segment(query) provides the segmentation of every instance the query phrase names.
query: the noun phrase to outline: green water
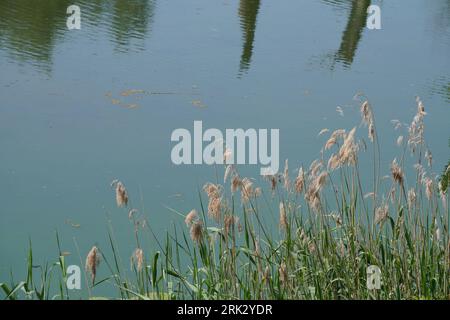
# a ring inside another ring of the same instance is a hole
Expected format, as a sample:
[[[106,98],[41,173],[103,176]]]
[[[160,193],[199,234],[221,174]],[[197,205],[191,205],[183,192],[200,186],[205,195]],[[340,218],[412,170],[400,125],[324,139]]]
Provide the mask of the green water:
[[[93,244],[107,248],[107,221],[111,219],[125,265],[134,248],[133,229],[126,212],[115,207],[114,193],[109,184],[115,178],[121,179],[129,189],[132,205],[145,213],[158,236],[182,219],[166,207],[185,212],[198,206],[197,187],[216,177],[216,169],[208,166],[174,166],[170,159],[172,131],[177,128],[192,129],[194,120],[201,120],[207,128],[280,128],[280,160],[289,159],[292,170],[317,158],[323,141],[316,134],[323,128],[348,128],[360,123],[354,94],[364,92],[374,105],[387,173],[389,161],[400,152],[394,144],[397,134],[389,120],[410,121],[415,111],[415,96],[420,95],[427,109],[426,136],[434,157],[436,172],[440,172],[449,159],[450,115],[450,0],[359,1],[331,0],[240,1],[182,0],[75,1],[81,7],[81,30],[67,30],[66,9],[74,1],[56,0],[0,0],[0,282],[8,279],[12,270],[16,280],[24,277],[27,241],[32,238],[37,264],[57,257],[55,230],[59,231],[64,250],[73,253],[67,257],[69,264],[81,264],[73,240],[78,243],[83,258]],[[382,7],[382,30],[368,30],[365,26],[367,7],[372,3]],[[260,167],[246,166],[240,169],[245,174],[257,177]],[[335,111],[338,105],[344,110],[344,118]],[[148,239],[148,246],[156,248],[155,243]]]

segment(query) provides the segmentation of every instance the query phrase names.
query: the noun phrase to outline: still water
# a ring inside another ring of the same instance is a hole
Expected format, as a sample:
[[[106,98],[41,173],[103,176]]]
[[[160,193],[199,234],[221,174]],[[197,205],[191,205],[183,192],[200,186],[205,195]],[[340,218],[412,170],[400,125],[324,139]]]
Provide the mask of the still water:
[[[111,182],[118,177],[127,185],[133,206],[144,212],[156,233],[161,236],[174,222],[181,225],[182,219],[166,207],[186,212],[198,205],[197,189],[205,182],[216,179],[216,168],[205,166],[175,166],[171,161],[171,132],[178,127],[192,130],[194,120],[201,120],[207,128],[280,128],[280,160],[289,159],[292,168],[308,164],[319,155],[321,140],[316,136],[321,128],[348,128],[360,123],[353,95],[363,91],[374,106],[384,157],[384,170],[388,171],[388,163],[399,152],[394,143],[397,134],[390,123],[393,118],[409,123],[415,111],[415,95],[422,97],[428,112],[426,135],[434,157],[436,172],[440,172],[449,159],[450,113],[450,0],[404,0],[400,1],[354,0],[288,0],[282,1],[238,0],[130,0],[126,1],[0,0],[0,282],[7,281],[12,270],[16,281],[24,277],[27,242],[32,238],[37,264],[57,258],[55,230],[59,231],[69,264],[81,264],[74,241],[78,244],[83,258],[93,244],[107,248],[107,221],[111,221],[125,264],[134,247],[132,226],[125,211],[116,208]],[[382,12],[382,30],[370,30],[365,27],[369,4],[380,5]],[[66,9],[72,3],[81,7],[81,30],[67,30]],[[247,166],[241,171],[256,178],[260,169],[255,166]],[[338,106],[345,112],[343,118],[335,111]]]

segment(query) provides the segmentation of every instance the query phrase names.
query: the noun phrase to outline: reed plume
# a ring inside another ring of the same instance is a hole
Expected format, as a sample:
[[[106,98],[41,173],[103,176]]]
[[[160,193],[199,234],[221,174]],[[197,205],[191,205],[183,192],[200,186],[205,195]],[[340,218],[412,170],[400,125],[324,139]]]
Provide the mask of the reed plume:
[[[220,222],[222,203],[222,199],[221,192],[222,194],[222,189],[220,185],[211,183],[207,183],[203,188],[203,189],[206,193],[208,198],[208,216],[212,218],[217,222]]]
[[[298,194],[302,193],[304,189],[305,185],[305,180],[303,168],[301,167],[298,172],[297,179],[296,177],[295,184],[295,189]]]
[[[370,141],[372,142],[374,141],[375,133],[374,119],[373,115],[372,108],[367,100],[362,103],[360,110],[362,117],[362,121],[368,128],[368,136]]]
[[[239,218],[233,215],[226,215],[224,218],[224,232],[227,237],[229,233],[232,229],[233,231],[236,225],[237,226],[239,222]]]
[[[318,134],[318,136],[320,136],[330,131],[329,130],[328,128],[323,128]]]
[[[185,220],[185,225],[189,227],[193,222],[193,221],[197,219],[198,217],[197,211],[194,209],[193,209],[186,215]]]
[[[233,177],[231,183],[231,193],[235,193],[242,185],[242,181],[237,175]]]
[[[131,209],[130,211],[129,209],[128,216],[128,217],[130,220],[133,219],[134,216],[138,214],[138,210],[136,209]]]
[[[398,164],[396,159],[394,159],[391,164],[391,173],[393,180],[399,184],[399,185],[403,185],[404,177],[404,176],[403,172],[401,168]]]
[[[409,208],[413,208],[411,207],[415,204],[416,200],[416,193],[414,189],[412,187],[408,192],[408,194],[407,199]]]
[[[343,129],[338,129],[333,132],[330,137],[327,141],[324,148],[327,150],[337,144],[338,139],[344,137],[346,133],[347,132]]]
[[[427,177],[425,178],[424,178],[423,182],[425,186],[425,193],[428,200],[430,201],[432,197],[433,193],[433,180],[431,178]]]
[[[121,181],[117,180],[114,180],[111,184],[111,186],[115,186],[116,202],[116,203],[118,207],[122,207],[127,206],[128,202],[128,194],[126,189],[124,185]]]
[[[98,248],[94,245],[89,252],[86,258],[86,260],[85,267],[86,271],[91,273],[91,281],[92,285],[94,285],[97,272],[97,268],[100,262],[100,258]]]
[[[419,97],[416,98],[417,106],[417,112],[413,119],[413,120],[408,129],[409,136],[408,139],[408,144],[412,152],[414,153],[419,145],[423,144],[424,140],[423,136],[424,132],[424,124],[423,119],[426,114],[424,106],[422,102]]]
[[[253,183],[250,178],[243,178],[241,182],[241,199],[242,203],[247,203],[254,194]]]
[[[383,222],[388,218],[389,214],[388,209],[388,205],[383,205],[381,206],[376,208],[375,213],[375,221],[374,219],[375,224],[379,224]]]
[[[198,221],[193,222],[190,229],[190,235],[192,240],[197,243],[200,243],[202,238],[203,230],[203,222],[200,220],[196,220]]]
[[[291,185],[290,182],[288,164],[288,159],[286,159],[285,162],[285,166],[283,175],[284,185],[285,190],[289,192],[291,187],[289,186]]]
[[[280,202],[279,207],[279,225],[281,229],[286,230],[288,226],[288,221],[286,212],[285,207],[283,202]]]
[[[136,264],[136,269],[139,273],[141,271],[144,263],[144,256],[143,251],[141,248],[137,248],[134,252],[131,259],[132,260],[132,264]]]

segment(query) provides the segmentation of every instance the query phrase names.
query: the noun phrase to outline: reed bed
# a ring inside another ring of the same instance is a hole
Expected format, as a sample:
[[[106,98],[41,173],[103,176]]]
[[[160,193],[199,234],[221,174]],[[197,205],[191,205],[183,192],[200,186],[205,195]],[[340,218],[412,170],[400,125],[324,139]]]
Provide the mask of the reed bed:
[[[113,181],[117,206],[127,211],[133,226],[136,248],[131,258],[132,274],[126,273],[127,266],[122,266],[112,231],[108,235],[110,248],[91,248],[86,259],[86,278],[90,289],[109,283],[117,289],[117,298],[126,299],[450,299],[450,259],[449,220],[447,181],[433,174],[433,160],[424,137],[426,111],[422,101],[417,98],[417,111],[409,125],[393,121],[400,135],[395,138],[399,152],[388,168],[382,167],[379,141],[372,107],[365,98],[360,101],[362,125],[349,129],[321,130],[320,134],[325,141],[319,157],[308,166],[296,168],[292,173],[287,160],[282,173],[267,177],[259,187],[256,180],[241,176],[236,165],[223,165],[224,180],[206,183],[199,191],[199,206],[185,213],[169,209],[180,216],[180,223],[162,239],[157,238],[144,215],[132,207],[125,185],[117,180]],[[35,284],[32,249],[30,244],[28,276],[21,283],[1,284],[6,298],[69,299],[71,294],[64,285],[67,278],[64,254],[50,267],[41,268],[39,285]],[[381,287],[373,290],[367,286],[368,266],[377,266],[381,271]],[[371,169],[369,183],[363,183],[360,161],[362,152],[369,155]],[[110,276],[96,281],[97,269],[106,268]],[[152,252],[142,245],[148,241],[159,248]],[[52,281],[59,290],[50,297]]]

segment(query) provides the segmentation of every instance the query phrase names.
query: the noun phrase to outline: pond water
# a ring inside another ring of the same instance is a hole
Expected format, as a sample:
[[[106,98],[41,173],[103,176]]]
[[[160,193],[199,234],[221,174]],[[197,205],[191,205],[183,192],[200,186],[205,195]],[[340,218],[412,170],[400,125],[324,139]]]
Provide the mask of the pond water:
[[[37,264],[57,257],[55,230],[59,232],[64,250],[73,253],[67,257],[69,264],[81,264],[74,241],[84,257],[94,243],[107,248],[108,219],[112,223],[125,263],[133,249],[133,229],[124,210],[116,209],[111,180],[120,179],[127,186],[133,206],[144,212],[156,233],[161,236],[173,223],[182,224],[182,219],[166,207],[184,212],[199,207],[197,188],[223,174],[222,169],[206,166],[175,166],[170,159],[173,143],[169,140],[173,130],[179,128],[193,129],[194,120],[201,120],[206,128],[280,128],[280,161],[288,158],[292,169],[318,158],[323,140],[316,136],[322,128],[349,128],[359,124],[358,106],[353,97],[361,91],[369,98],[375,110],[383,154],[383,169],[388,172],[388,164],[399,151],[395,144],[396,134],[390,122],[393,118],[409,123],[416,111],[415,96],[421,97],[427,109],[426,136],[434,157],[436,172],[440,172],[449,159],[450,115],[450,0],[371,1],[367,0],[296,0],[274,1],[252,0],[169,0],[88,1],[42,0],[1,0],[0,5],[0,282],[7,281],[12,270],[15,280],[24,277],[28,238],[32,239]],[[371,3],[381,7],[382,30],[366,29],[367,8]],[[81,30],[68,30],[66,9],[71,3],[81,7]],[[256,178],[259,173],[259,166],[244,166],[241,171]],[[344,116],[335,111],[338,106],[342,108]]]

